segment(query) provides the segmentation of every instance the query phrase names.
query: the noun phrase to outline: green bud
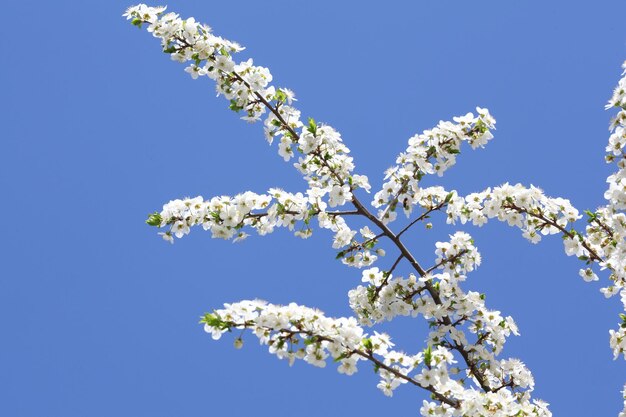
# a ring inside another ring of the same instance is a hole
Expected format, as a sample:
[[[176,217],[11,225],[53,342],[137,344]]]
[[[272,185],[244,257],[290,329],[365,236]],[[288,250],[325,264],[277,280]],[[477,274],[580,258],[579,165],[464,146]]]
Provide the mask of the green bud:
[[[151,213],[146,221],[147,224],[151,226],[155,226],[159,227],[161,225],[162,219],[160,213],[157,212]]]

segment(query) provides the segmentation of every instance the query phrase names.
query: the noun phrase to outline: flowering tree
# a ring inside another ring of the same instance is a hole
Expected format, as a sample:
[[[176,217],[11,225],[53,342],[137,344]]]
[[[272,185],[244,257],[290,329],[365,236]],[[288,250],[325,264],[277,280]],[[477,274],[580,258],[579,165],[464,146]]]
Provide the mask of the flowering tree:
[[[301,238],[311,237],[314,225],[334,232],[332,247],[337,250],[337,258],[348,266],[362,269],[361,284],[348,293],[354,317],[328,318],[319,310],[294,304],[282,306],[258,300],[244,300],[206,314],[201,321],[215,340],[233,329],[249,329],[275,355],[292,363],[297,359],[323,368],[330,358],[338,364],[338,372],[352,376],[361,362],[370,362],[380,378],[378,386],[388,397],[403,383],[430,392],[431,401],[424,401],[420,412],[425,416],[551,416],[547,403],[531,397],[534,386],[532,374],[520,360],[500,357],[507,337],[519,332],[513,319],[487,307],[484,294],[462,290],[462,282],[482,261],[469,233],[456,232],[445,242],[437,242],[434,259],[418,259],[405,244],[402,236],[417,223],[428,222],[434,212],[445,213],[448,224],[467,223],[480,226],[495,218],[518,228],[531,243],[538,243],[544,235],[561,235],[567,256],[575,255],[585,264],[579,273],[586,282],[600,280],[595,272],[605,270],[610,282],[601,290],[607,298],[619,294],[626,310],[626,153],[626,77],[622,78],[606,108],[619,107],[619,113],[612,121],[606,161],[617,165],[617,172],[608,178],[607,205],[585,213],[587,227],[578,230],[575,223],[584,216],[565,199],[548,197],[538,188],[506,184],[464,196],[441,187],[423,187],[420,180],[429,175],[441,176],[455,163],[464,141],[473,149],[482,148],[492,139],[496,122],[487,109],[480,108],[411,137],[405,150],[398,155],[395,165],[386,172],[382,188],[367,203],[363,201],[371,189],[367,176],[358,173],[340,134],[331,127],[311,119],[303,121],[292,90],[274,87],[269,69],[254,65],[252,60],[236,62],[233,56],[244,48],[215,35],[208,26],[165,12],[165,8],[140,5],[129,8],[124,15],[137,27],[147,26],[173,60],[188,64],[185,69],[194,79],[205,76],[215,81],[218,94],[229,100],[229,107],[250,122],[263,121],[265,138],[271,144],[276,140],[279,156],[293,164],[307,182],[306,191],[293,193],[271,187],[265,195],[247,191],[233,196],[199,197],[171,201],[149,217],[146,223],[164,230],[158,234],[171,243],[199,225],[217,238],[236,241],[244,240],[253,229],[262,236],[284,226]],[[423,347],[412,353],[396,351],[389,335],[368,329],[399,316],[424,317],[431,329]],[[619,328],[610,331],[610,343],[615,358],[626,355],[626,314],[621,314]],[[382,248],[383,241],[393,248],[392,260],[378,267],[372,266],[387,254]],[[409,219],[403,228],[391,228],[400,211]],[[242,338],[235,338],[235,347],[242,347]],[[626,416],[626,405],[619,417]]]

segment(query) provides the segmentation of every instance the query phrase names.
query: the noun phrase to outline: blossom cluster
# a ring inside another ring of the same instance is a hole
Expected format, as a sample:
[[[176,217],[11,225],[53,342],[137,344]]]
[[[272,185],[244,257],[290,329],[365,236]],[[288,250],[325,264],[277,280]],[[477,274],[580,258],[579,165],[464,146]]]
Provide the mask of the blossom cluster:
[[[510,383],[488,393],[482,393],[471,387],[465,387],[463,381],[453,378],[459,370],[450,366],[456,364],[452,351],[444,346],[430,347],[415,355],[411,355],[390,349],[394,346],[387,334],[375,332],[369,335],[359,326],[355,318],[327,318],[321,311],[292,303],[287,306],[274,305],[260,300],[246,300],[232,304],[225,304],[224,308],[205,315],[200,322],[204,324],[205,331],[212,334],[213,339],[220,339],[224,333],[237,329],[249,330],[257,337],[262,345],[268,345],[270,353],[293,364],[297,358],[317,367],[325,367],[329,358],[339,364],[338,372],[348,375],[356,373],[358,361],[371,361],[381,378],[377,387],[390,397],[398,386],[408,383],[416,384],[430,391],[434,397],[440,399],[441,404],[424,402],[424,407],[432,410],[439,409],[446,410],[447,415],[453,415],[455,410],[467,416],[551,416],[544,402],[530,401],[528,392],[516,392],[509,388],[513,386],[532,386],[532,378],[523,364],[515,359],[499,361],[495,367],[494,376],[508,375]],[[244,345],[241,335],[235,341],[235,347],[240,348]]]
[[[612,285],[600,289],[607,298],[621,291],[622,301],[626,299],[626,215],[608,207],[599,208],[596,212],[587,212],[589,224],[585,236],[572,228],[573,223],[582,217],[567,199],[547,197],[540,189],[532,186],[528,188],[518,184],[514,185],[504,184],[503,186],[491,188],[479,193],[473,193],[463,198],[455,194],[450,197],[446,207],[449,224],[458,221],[463,223],[470,222],[480,227],[493,217],[521,229],[524,237],[533,243],[539,242],[542,235],[562,234],[565,253],[569,256],[575,256],[590,264],[596,261],[603,269],[608,268],[611,272],[610,278]],[[622,315],[623,322],[617,330],[611,330],[609,343],[615,358],[622,355],[626,358],[626,316]],[[591,267],[580,269],[579,274],[585,281],[590,282],[600,280]],[[440,199],[443,193],[440,189],[436,196]],[[626,311],[626,300],[624,305]]]
[[[456,409],[446,404],[439,404],[435,402],[424,400],[420,412],[421,415],[426,417],[433,416],[450,417],[454,416],[475,417],[507,417],[511,416],[540,417],[551,417],[552,415],[548,408],[549,403],[539,400],[534,400],[530,401],[526,398],[521,398],[507,390],[502,390],[492,393],[485,393],[473,390],[467,390],[464,398],[464,402]]]
[[[292,303],[287,306],[280,306],[257,300],[246,300],[232,304],[225,304],[224,308],[205,315],[202,320],[206,331],[217,341],[224,333],[233,329],[250,329],[263,345],[268,345],[271,353],[282,359],[287,359],[291,366],[298,358],[314,366],[325,367],[328,357],[339,364],[338,371],[349,376],[357,371],[357,361],[370,360],[377,366],[382,381],[377,386],[387,395],[392,395],[393,390],[403,383],[412,380],[407,375],[424,362],[424,354],[410,356],[389,349],[394,346],[388,335],[375,332],[371,335],[366,334],[354,318],[328,318],[321,311]],[[442,359],[436,351],[432,362],[441,363]],[[240,337],[236,342],[241,348],[242,342]],[[451,360],[451,356],[446,354],[446,359]]]
[[[352,200],[354,190],[361,188],[369,192],[370,186],[366,176],[352,173],[354,167],[353,160],[339,133],[330,126],[317,123],[311,118],[305,127],[301,120],[300,111],[292,106],[296,95],[290,90],[271,86],[272,76],[267,68],[254,66],[251,59],[236,64],[232,55],[244,49],[239,45],[212,34],[211,29],[191,18],[184,20],[174,13],[165,13],[165,7],[149,7],[142,4],[128,9],[124,15],[137,26],[147,23],[149,32],[161,39],[163,50],[171,55],[173,61],[192,62],[185,70],[194,78],[206,76],[216,81],[217,92],[229,100],[231,109],[235,111],[245,110],[244,120],[256,121],[269,110],[264,122],[265,136],[270,143],[278,139],[278,153],[287,162],[297,153],[301,155],[294,165],[303,175],[309,186],[305,199],[300,193],[289,195],[289,209],[280,200],[269,207],[267,215],[251,214],[247,203],[231,202],[230,197],[216,197],[204,203],[200,197],[193,199],[174,200],[165,205],[159,217],[153,214],[147,223],[162,227],[170,224],[170,230],[162,233],[163,238],[173,243],[173,236],[182,237],[195,225],[201,225],[212,232],[213,237],[242,239],[248,235],[239,229],[250,225],[263,235],[271,232],[275,227],[286,226],[292,229],[297,221],[304,221],[304,226],[295,233],[301,237],[309,237],[312,231],[308,224],[312,213],[318,215],[320,227],[335,231],[334,248],[342,248],[350,244],[356,232],[352,231],[342,217],[325,213],[326,207],[341,207]],[[377,257],[369,247],[353,251],[341,261],[351,266],[362,267],[372,264]],[[248,192],[233,198],[237,200],[259,197]],[[221,206],[226,206],[228,213],[223,213]],[[259,201],[267,203],[266,196]],[[308,203],[315,207],[305,207]]]
[[[330,195],[328,203],[331,207],[343,205],[351,200],[353,189],[362,188],[369,191],[370,187],[367,177],[362,175],[351,175],[354,168],[353,160],[339,133],[328,125],[318,124],[311,118],[306,125],[301,120],[301,112],[292,106],[296,96],[291,90],[270,85],[273,78],[268,68],[253,65],[252,58],[238,63],[233,58],[233,54],[244,49],[236,43],[214,35],[208,26],[197,22],[192,18],[184,20],[174,13],[165,13],[165,7],[150,7],[142,4],[128,9],[124,15],[136,26],[148,24],[148,31],[161,40],[163,51],[169,54],[173,60],[180,62],[191,62],[185,70],[195,79],[204,75],[215,81],[218,95],[223,95],[230,103],[230,109],[237,112],[244,111],[243,119],[252,122],[259,120],[267,112],[264,122],[265,136],[269,142],[278,141],[278,153],[287,162],[297,153],[301,155],[295,165],[307,181],[310,189],[319,197]]]
[[[581,217],[576,209],[568,200],[561,198],[551,198],[546,196],[541,189],[533,186],[527,188],[520,184],[512,185],[507,183],[501,186],[487,189],[481,192],[469,194],[465,197],[456,197],[452,198],[447,208],[448,222],[453,224],[457,221],[464,223],[469,222],[479,226],[494,218],[521,229],[524,237],[533,243],[539,242],[542,235],[556,234],[566,230],[570,225]],[[577,247],[571,248],[575,243],[566,242],[566,251],[582,256],[585,249]]]
[[[493,136],[490,130],[495,128],[495,119],[490,115],[488,110],[477,107],[477,117],[472,113],[453,118],[454,122],[440,121],[438,125],[432,129],[416,135],[409,139],[407,149],[397,157],[395,166],[387,170],[384,183],[381,190],[375,194],[372,205],[377,208],[385,207],[379,210],[379,218],[386,222],[392,222],[397,216],[396,210],[399,203],[407,216],[411,214],[413,206],[419,203],[420,191],[420,181],[425,175],[437,173],[441,177],[445,171],[456,163],[456,155],[460,153],[461,142],[468,142],[473,149],[484,146]]]
[[[386,253],[381,249],[373,250],[378,238],[366,226],[359,230],[361,241],[356,240],[357,232],[349,227],[343,216],[355,212],[327,211],[327,204],[308,189],[306,197],[301,193],[289,193],[277,188],[269,190],[267,194],[257,194],[249,191],[233,196],[218,196],[205,201],[201,196],[190,198],[172,200],[164,205],[162,211],[151,214],[146,222],[150,225],[168,229],[160,234],[164,240],[174,244],[174,238],[181,238],[190,233],[192,227],[200,226],[206,231],[211,231],[212,237],[238,242],[248,237],[247,229],[254,229],[260,235],[271,234],[276,228],[285,227],[301,238],[307,238],[312,235],[311,220],[316,217],[320,228],[331,230],[334,234],[332,248],[342,249],[337,256],[344,264],[360,268],[370,265]]]
[[[621,355],[626,356],[626,314],[622,313],[620,316],[621,322],[617,330],[610,329],[610,347],[612,348],[614,355],[614,359],[616,359]],[[626,310],[626,291],[622,290],[621,293],[621,299],[625,312]]]
[[[436,318],[440,319],[458,308],[459,300],[450,299],[436,303],[428,293],[425,282],[437,282],[440,297],[449,292],[453,293],[458,290],[457,283],[465,279],[464,272],[473,270],[480,262],[480,255],[474,246],[468,234],[462,232],[458,232],[451,236],[449,242],[438,242],[436,254],[438,255],[436,268],[444,271],[440,274],[429,273],[422,277],[417,278],[414,274],[410,274],[408,278],[396,277],[389,271],[382,271],[375,267],[362,271],[362,280],[367,286],[361,285],[349,292],[350,304],[362,324],[369,325],[390,320],[398,316],[413,316],[422,315],[427,318]],[[448,290],[448,286],[454,287],[454,290]]]
[[[441,187],[420,188],[415,194],[415,201],[424,210],[426,215],[433,211],[445,209],[448,224],[471,223],[476,226],[482,226],[494,218],[520,229],[524,238],[533,243],[538,243],[544,235],[562,234],[565,252],[569,256],[574,255],[584,260],[601,261],[600,255],[611,249],[595,250],[593,243],[572,228],[573,224],[582,217],[569,200],[559,197],[555,198],[546,196],[542,190],[534,186],[526,187],[520,184],[511,185],[507,183],[500,186],[491,188],[464,196],[459,196],[455,190],[449,192]],[[587,281],[594,281],[598,279],[596,274],[589,268],[580,270],[580,275]]]
[[[215,197],[205,201],[201,196],[190,198],[173,200],[164,205],[161,212],[153,214],[148,220],[149,224],[161,227],[169,226],[169,230],[161,234],[167,240],[173,243],[173,237],[181,238],[189,233],[192,226],[202,226],[204,230],[210,230],[213,238],[232,239],[240,240],[248,236],[242,229],[246,226],[253,228],[261,235],[269,234],[277,227],[287,227],[292,231],[298,221],[302,221],[312,215],[312,207],[307,199],[300,193],[295,194],[287,193],[278,189],[270,189],[268,194],[259,194],[247,192],[232,197],[226,196]],[[309,235],[310,228],[296,231],[299,236],[305,237]]]
[[[287,306],[276,306],[260,300],[245,300],[234,304],[225,304],[224,308],[205,315],[202,321],[206,331],[212,334],[213,339],[217,340],[226,332],[232,329],[250,329],[258,337],[261,344],[268,345],[271,353],[282,359],[288,359],[290,366],[297,359],[302,359],[313,366],[325,367],[328,356],[340,363],[339,372],[350,375],[357,371],[357,362],[365,359],[356,354],[356,350],[364,349],[364,331],[353,318],[342,318],[336,319],[325,317],[323,313],[317,310],[297,305],[293,303]],[[374,336],[379,346],[377,353],[386,353],[388,346],[383,344],[386,336]]]
[[[425,275],[418,278],[411,273],[408,278],[394,277],[387,271],[381,271],[377,268],[371,268],[363,271],[362,280],[367,286],[361,285],[349,292],[350,304],[361,324],[370,326],[386,320],[391,320],[397,316],[422,316],[429,321],[432,329],[429,335],[427,345],[445,346],[452,350],[464,349],[470,352],[471,362],[489,364],[489,369],[497,370],[502,368],[492,364],[500,364],[496,358],[501,351],[508,336],[520,334],[512,317],[503,317],[500,312],[487,309],[482,295],[471,291],[467,293],[461,289],[460,283],[466,279],[466,273],[475,269],[480,263],[480,256],[469,235],[460,231],[450,236],[450,241],[437,243],[435,266]],[[516,378],[516,384],[519,388],[532,386],[532,378],[529,373],[527,379]],[[490,388],[494,388],[502,384],[503,374],[496,378],[485,378]],[[476,335],[475,342],[470,344],[466,332]],[[435,270],[440,270],[440,273],[431,273]]]
[[[312,193],[306,196],[301,193],[290,193],[275,188],[269,190],[267,194],[258,194],[248,191],[233,197],[227,196],[212,197],[209,201],[199,197],[173,200],[164,205],[161,212],[152,214],[148,220],[149,224],[160,227],[169,227],[168,231],[162,233],[163,239],[173,242],[174,236],[180,238],[189,233],[192,226],[200,226],[205,230],[210,230],[214,238],[238,241],[247,237],[246,228],[255,229],[260,236],[274,232],[275,228],[286,227],[302,238],[307,238],[311,235],[310,220],[316,216],[321,228],[329,229],[335,232],[333,248],[342,248],[350,244],[357,232],[350,229],[339,212],[328,212],[326,203]],[[370,254],[372,262],[376,259],[376,255]]]

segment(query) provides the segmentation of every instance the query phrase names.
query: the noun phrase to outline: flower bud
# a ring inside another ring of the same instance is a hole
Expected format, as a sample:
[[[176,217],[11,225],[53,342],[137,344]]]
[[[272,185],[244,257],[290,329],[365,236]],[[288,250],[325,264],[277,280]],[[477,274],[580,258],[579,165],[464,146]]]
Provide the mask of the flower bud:
[[[237,349],[241,349],[243,346],[243,341],[241,337],[238,337],[234,342],[234,347]]]

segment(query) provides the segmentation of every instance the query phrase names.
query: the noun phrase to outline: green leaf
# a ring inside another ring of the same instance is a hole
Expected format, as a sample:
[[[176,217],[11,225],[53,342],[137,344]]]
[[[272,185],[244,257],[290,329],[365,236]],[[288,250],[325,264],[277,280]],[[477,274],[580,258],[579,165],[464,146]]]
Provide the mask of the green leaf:
[[[432,360],[432,352],[430,344],[424,351],[424,363],[426,364],[429,368]]]
[[[148,218],[146,221],[147,224],[151,226],[155,226],[159,227],[161,225],[162,219],[162,218],[160,214],[161,213],[155,212],[148,216]]]
[[[371,340],[372,339],[366,338],[362,340],[363,347],[364,346],[368,352],[373,350],[373,344]]]
[[[237,102],[237,100],[231,98],[229,108],[233,111],[238,112],[243,109],[243,107],[238,105]]]
[[[201,318],[199,322],[201,324],[208,324],[212,315],[213,314],[207,313],[206,312],[204,316],[201,316]]]
[[[447,194],[445,198],[444,203],[446,203],[446,204],[450,202],[454,194],[454,192],[451,192]]]
[[[139,28],[141,28],[142,24],[143,24],[143,20],[138,18],[133,18],[135,19],[132,19],[131,23]]]
[[[281,89],[277,90],[274,96],[274,99],[281,102],[285,102],[287,100],[287,96],[286,95]]]
[[[598,216],[597,213],[593,212],[592,212],[589,210],[584,210],[584,213],[587,214],[588,218],[587,221],[588,223],[592,223],[593,221],[597,220]]]
[[[338,362],[348,357],[349,356],[348,353],[344,353],[333,359],[334,362]]]
[[[217,314],[206,313],[205,315],[201,317],[200,324],[206,324],[209,326],[224,329],[229,327],[227,323],[224,323],[221,319]]]
[[[317,338],[314,336],[309,338],[308,338],[304,340],[304,345],[307,346],[311,345],[312,344],[317,342]]]
[[[312,118],[308,118],[308,125],[307,130],[314,135],[316,135],[317,131],[317,126],[315,120]]]

